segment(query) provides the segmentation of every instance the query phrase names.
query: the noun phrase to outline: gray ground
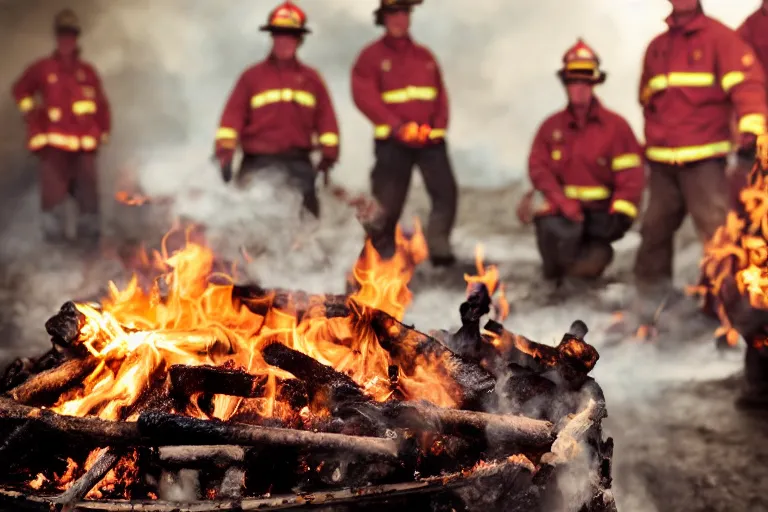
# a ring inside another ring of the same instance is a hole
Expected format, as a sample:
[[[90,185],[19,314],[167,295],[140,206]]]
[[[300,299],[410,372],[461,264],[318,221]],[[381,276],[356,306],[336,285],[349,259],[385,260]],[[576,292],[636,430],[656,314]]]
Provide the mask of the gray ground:
[[[682,511],[768,511],[768,443],[764,442],[768,417],[738,412],[732,405],[740,382],[731,376],[740,370],[740,353],[717,354],[712,345],[709,327],[686,321],[672,337],[678,340],[652,344],[629,340],[617,346],[604,346],[601,332],[610,324],[612,312],[625,306],[629,289],[626,285],[638,236],[634,232],[618,245],[617,257],[604,288],[574,290],[572,296],[552,303],[551,289],[540,280],[532,232],[519,226],[512,213],[520,191],[514,187],[494,191],[464,190],[455,241],[461,259],[471,263],[475,244],[483,242],[487,260],[498,263],[514,309],[506,327],[543,342],[555,343],[574,319],[583,319],[591,329],[588,338],[602,354],[594,374],[606,393],[610,415],[606,426],[617,441],[614,468],[616,494],[621,512]],[[203,198],[193,190],[177,199],[175,214],[208,219],[213,241],[222,252],[233,255],[244,245],[256,259],[246,270],[267,285],[278,285],[337,293],[343,289],[344,275],[358,252],[362,234],[348,210],[324,197],[325,219],[321,225],[306,228],[283,218],[284,229],[276,233],[274,220],[290,209],[292,199],[256,192],[207,191]],[[38,240],[35,223],[36,197],[23,182],[9,185],[19,189],[15,200],[2,204],[3,240],[0,257],[0,364],[19,354],[35,354],[47,346],[43,323],[67,299],[94,295],[107,280],[124,277],[118,260],[79,251],[48,248]],[[458,327],[458,306],[463,300],[464,284],[460,271],[438,272],[425,267],[418,270],[413,282],[415,297],[406,319],[424,330]],[[167,208],[119,208],[114,224],[118,238],[154,238],[169,221]],[[678,272],[682,280],[694,279],[699,249],[688,226],[679,239]],[[422,191],[416,189],[409,214],[423,215],[427,203]],[[251,206],[255,193],[262,203],[257,212],[233,205],[235,200]]]

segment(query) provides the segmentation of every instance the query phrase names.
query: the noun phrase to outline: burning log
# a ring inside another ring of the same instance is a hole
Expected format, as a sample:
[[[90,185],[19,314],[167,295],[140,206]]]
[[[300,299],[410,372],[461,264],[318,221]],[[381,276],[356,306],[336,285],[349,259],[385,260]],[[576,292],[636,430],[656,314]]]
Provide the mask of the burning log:
[[[77,384],[85,377],[94,370],[99,361],[94,356],[81,359],[71,359],[58,366],[34,375],[23,383],[10,390],[7,394],[19,403],[24,404],[33,404],[52,396],[57,397],[70,386]]]
[[[101,452],[91,468],[68,489],[58,497],[53,502],[62,506],[62,512],[68,512],[75,509],[75,504],[81,501],[96,484],[98,484],[117,463],[122,455],[122,451],[109,448],[105,448]]]
[[[464,409],[478,409],[491,396],[496,384],[494,377],[479,365],[456,354],[434,338],[408,327],[384,312],[377,311],[370,314],[369,324],[376,334],[382,347],[389,352],[392,358],[406,374],[416,371],[417,366],[427,361],[447,378],[456,383],[453,399]]]
[[[78,310],[74,302],[70,301],[62,305],[59,312],[48,320],[45,325],[46,330],[51,337],[54,344],[65,348],[73,347],[79,339],[80,331],[85,324],[86,320],[85,316]]]
[[[267,363],[290,373],[307,384],[310,400],[317,396],[322,395],[333,402],[340,401],[363,401],[368,399],[357,384],[348,376],[320,363],[313,358],[279,343],[272,343],[262,349],[262,356]]]
[[[492,414],[480,412],[441,408],[425,402],[392,402],[381,404],[354,405],[366,415],[377,414],[382,421],[391,427],[397,427],[466,437],[470,439],[487,438],[493,443],[504,443],[527,449],[536,449],[549,446],[554,440],[552,430],[553,426],[550,422],[512,415]]]
[[[236,305],[242,304],[252,312],[259,315],[264,316],[272,309],[287,311],[292,311],[300,322],[312,309],[320,308],[327,318],[342,317],[347,317],[350,311],[347,305],[348,295],[311,294],[301,291],[278,289],[266,289],[254,284],[233,286],[232,297]]]
[[[50,411],[21,405],[11,400],[0,398],[0,425],[7,421],[16,422],[26,420],[41,427],[75,437],[94,445],[111,446],[158,446],[178,444],[198,445],[232,444],[250,446],[276,446],[302,448],[333,452],[339,451],[353,453],[363,456],[386,458],[395,458],[399,452],[397,443],[388,439],[361,437],[327,433],[316,433],[296,430],[226,423],[213,420],[204,420],[154,411],[142,413],[137,422],[118,422],[89,418],[63,416]]]
[[[177,365],[172,365],[169,370],[169,375],[171,386],[171,394],[179,398],[186,398],[197,393],[221,394],[246,398],[263,396],[264,388],[267,378],[254,376],[242,370],[232,369],[218,366],[204,365],[197,366]]]

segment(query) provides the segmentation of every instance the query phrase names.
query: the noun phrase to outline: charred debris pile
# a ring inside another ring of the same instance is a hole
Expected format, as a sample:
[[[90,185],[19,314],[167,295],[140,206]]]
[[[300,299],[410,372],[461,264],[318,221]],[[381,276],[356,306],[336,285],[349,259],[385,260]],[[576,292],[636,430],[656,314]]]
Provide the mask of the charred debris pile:
[[[351,274],[357,288],[348,295],[320,295],[235,285],[214,274],[213,251],[193,242],[173,254],[156,253],[153,286],[141,287],[137,278],[123,291],[114,286],[100,303],[67,303],[45,324],[53,345],[46,354],[15,360],[0,379],[0,508],[18,510],[193,511],[316,508],[326,510],[383,510],[402,505],[411,510],[572,510],[574,497],[561,492],[562,479],[579,480],[584,511],[616,511],[611,492],[612,439],[604,439],[600,423],[607,413],[601,388],[588,375],[598,360],[597,351],[584,340],[588,327],[576,320],[556,347],[540,344],[508,331],[496,320],[485,320],[493,308],[499,280],[494,268],[478,265],[478,276],[468,276],[467,299],[460,307],[462,327],[455,333],[440,331],[426,334],[401,322],[411,297],[407,287],[414,267],[425,257],[423,236],[418,231],[409,237],[398,231],[398,250],[393,258],[383,261],[368,244]]]

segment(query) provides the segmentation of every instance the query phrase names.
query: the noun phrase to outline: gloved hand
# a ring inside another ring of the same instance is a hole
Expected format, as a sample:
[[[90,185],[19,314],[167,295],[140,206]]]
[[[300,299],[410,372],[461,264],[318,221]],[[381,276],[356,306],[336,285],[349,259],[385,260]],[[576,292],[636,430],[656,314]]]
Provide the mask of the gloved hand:
[[[612,241],[618,240],[629,230],[633,223],[633,219],[630,217],[622,213],[612,213],[610,217],[610,222],[607,235],[607,238]]]
[[[584,218],[583,210],[581,204],[578,200],[572,199],[566,199],[559,204],[558,203],[558,208],[563,215],[570,220],[576,222],[583,222]]]
[[[526,192],[519,204],[516,210],[516,213],[519,220],[523,225],[529,225],[533,220],[533,199],[535,190],[531,190]]]
[[[739,146],[737,150],[737,153],[739,157],[750,159],[754,158],[755,156],[757,141],[757,136],[752,133],[745,133],[740,133],[739,142]]]
[[[316,167],[317,172],[324,173],[328,173],[336,163],[335,161],[326,157],[323,157]]]
[[[398,129],[396,133],[399,140],[407,144],[425,144],[429,139],[429,135],[432,130],[430,126],[425,124],[421,125],[413,121],[402,124]]]
[[[232,164],[232,160],[220,160],[220,170],[222,179],[225,183],[229,183],[232,179],[233,173]]]

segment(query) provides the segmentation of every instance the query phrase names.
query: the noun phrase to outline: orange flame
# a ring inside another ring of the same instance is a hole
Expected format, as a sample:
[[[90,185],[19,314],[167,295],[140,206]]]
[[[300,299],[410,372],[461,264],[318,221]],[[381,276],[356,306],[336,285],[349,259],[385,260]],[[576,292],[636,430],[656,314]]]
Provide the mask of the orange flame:
[[[150,202],[149,198],[140,194],[135,194],[125,191],[118,191],[115,195],[115,200],[123,204],[131,206],[140,206],[146,204]]]
[[[492,298],[498,290],[498,295],[493,303],[495,312],[495,320],[501,322],[507,318],[510,312],[510,307],[506,297],[504,284],[500,284],[500,274],[498,269],[495,265],[491,265],[486,268],[484,262],[484,247],[480,244],[478,244],[475,251],[475,262],[477,271],[476,275],[465,274],[464,278],[467,283],[467,294],[471,294],[474,285],[481,284],[485,286]]]
[[[174,364],[195,365],[215,365],[232,364],[266,380],[269,393],[261,399],[248,399],[248,405],[264,416],[282,416],[297,413],[276,401],[276,378],[291,379],[293,375],[266,364],[260,350],[269,343],[280,342],[348,375],[376,400],[385,400],[393,393],[388,370],[393,363],[388,352],[383,349],[374,333],[361,329],[354,317],[326,318],[321,304],[313,305],[300,321],[290,307],[283,310],[270,309],[264,317],[232,302],[233,285],[208,282],[214,266],[214,255],[210,248],[187,239],[185,248],[169,255],[165,243],[153,260],[162,263],[164,271],[150,290],[141,289],[136,277],[122,290],[110,282],[108,297],[99,305],[79,303],[76,307],[87,319],[80,333],[80,342],[99,362],[97,368],[85,379],[81,388],[63,397],[52,409],[63,414],[79,416],[94,414],[104,419],[135,419],[139,411],[133,410],[142,395]],[[427,257],[426,244],[419,225],[409,238],[399,228],[396,234],[397,250],[393,258],[384,261],[368,243],[352,272],[360,290],[349,298],[349,303],[357,315],[372,314],[373,310],[381,310],[400,320],[411,300],[408,284],[415,266]],[[455,384],[426,367],[418,367],[407,375],[400,369],[398,387],[407,399],[426,399],[443,406],[453,406],[450,391]],[[213,417],[227,419],[237,412],[244,400],[217,394],[213,401]],[[203,416],[202,410],[194,409],[186,413]]]
[[[701,263],[702,274],[706,279],[706,285],[696,287],[691,291],[704,297],[710,296],[714,299],[717,315],[722,325],[714,335],[723,336],[731,346],[737,344],[740,336],[733,327],[720,298],[724,281],[729,278],[733,278],[740,294],[748,298],[752,307],[759,309],[768,309],[768,184],[762,169],[768,169],[768,135],[761,135],[758,139],[758,159],[749,176],[749,185],[740,192],[740,198],[743,208],[742,215],[734,211],[729,211],[725,224],[719,228],[705,247],[705,253]]]

